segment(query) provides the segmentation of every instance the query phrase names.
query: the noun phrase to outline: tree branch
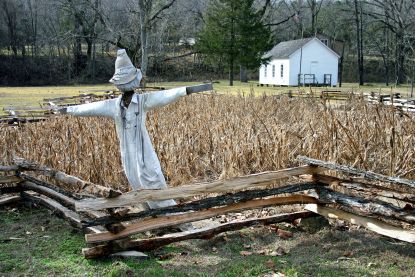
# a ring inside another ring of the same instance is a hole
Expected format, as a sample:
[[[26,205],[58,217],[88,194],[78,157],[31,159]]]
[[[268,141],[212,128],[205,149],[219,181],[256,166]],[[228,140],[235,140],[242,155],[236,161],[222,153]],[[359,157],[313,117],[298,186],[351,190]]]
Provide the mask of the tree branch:
[[[171,0],[171,1],[162,7],[161,6],[160,10],[155,13],[147,22],[148,23],[149,23],[158,18],[159,14],[163,12],[165,10],[171,7],[176,1],[177,0]]]
[[[282,24],[288,21],[296,15],[296,13],[294,13],[285,19],[281,21],[274,23],[263,24],[265,25],[263,26],[277,26]]]

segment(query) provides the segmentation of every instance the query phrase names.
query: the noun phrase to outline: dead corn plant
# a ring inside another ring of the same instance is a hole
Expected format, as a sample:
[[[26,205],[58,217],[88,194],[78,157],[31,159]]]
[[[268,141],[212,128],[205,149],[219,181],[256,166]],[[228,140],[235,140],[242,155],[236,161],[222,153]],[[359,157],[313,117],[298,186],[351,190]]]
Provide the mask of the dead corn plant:
[[[254,97],[207,95],[199,95],[185,98],[176,103],[149,113],[147,125],[163,169],[170,185],[175,186],[198,180],[207,180],[242,175],[294,166],[297,154],[354,166],[367,170],[409,178],[415,178],[415,125],[414,116],[404,113],[400,113],[389,107],[369,105],[358,99],[352,99],[340,107],[333,108],[324,100],[277,98],[272,96]],[[101,118],[79,118],[62,116],[40,123],[25,125],[19,128],[1,127],[0,138],[2,142],[0,148],[1,164],[10,164],[14,155],[43,164],[96,183],[103,184],[124,190],[128,190],[127,182],[122,171],[117,140],[113,123],[109,120]]]

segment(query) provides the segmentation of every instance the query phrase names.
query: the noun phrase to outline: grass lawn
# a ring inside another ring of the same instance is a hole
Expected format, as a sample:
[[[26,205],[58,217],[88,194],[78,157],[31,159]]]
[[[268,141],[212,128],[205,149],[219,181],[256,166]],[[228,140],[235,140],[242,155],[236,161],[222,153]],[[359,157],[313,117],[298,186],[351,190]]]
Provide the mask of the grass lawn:
[[[31,106],[36,107],[42,104],[44,98],[53,98],[57,97],[79,95],[79,92],[91,90],[106,90],[115,88],[113,85],[108,83],[108,84],[72,86],[57,86],[35,87],[0,87],[0,114],[5,106]],[[234,86],[229,86],[228,80],[220,80],[219,83],[214,83],[214,88],[217,92],[222,93],[236,94],[239,93],[246,95],[253,93],[258,96],[264,94],[279,94],[288,92],[289,90],[298,91],[298,87],[259,87],[257,81],[252,81],[248,83],[242,83],[238,81],[234,81]],[[386,87],[381,84],[369,84],[364,86],[360,86],[355,83],[345,83],[341,90],[365,91],[366,92],[377,91],[381,90],[383,93],[398,92],[405,96],[410,96],[410,86],[401,86],[397,88]],[[199,82],[165,82],[163,83],[149,83],[148,86],[159,86],[169,88],[197,84]],[[339,88],[313,87],[304,87],[300,88],[308,93],[311,89],[314,92],[319,92],[326,89],[335,90]]]
[[[176,243],[158,250],[146,253],[151,257],[147,260],[127,259],[117,259],[85,260],[81,254],[81,249],[86,246],[82,234],[72,228],[64,221],[42,208],[21,207],[15,208],[0,209],[0,276],[179,276],[360,276],[415,276],[415,246],[408,243],[398,242],[357,229],[322,227],[310,232],[283,225],[279,225],[286,230],[291,230],[294,234],[292,239],[280,239],[272,229],[264,227],[257,227],[220,235],[210,240],[195,240]]]

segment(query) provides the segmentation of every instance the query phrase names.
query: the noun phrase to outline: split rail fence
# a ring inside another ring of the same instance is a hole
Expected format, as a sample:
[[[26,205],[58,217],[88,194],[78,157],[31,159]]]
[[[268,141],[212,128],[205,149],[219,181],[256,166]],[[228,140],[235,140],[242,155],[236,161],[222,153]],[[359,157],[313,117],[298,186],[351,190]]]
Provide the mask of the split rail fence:
[[[0,206],[18,202],[30,202],[45,206],[66,220],[74,227],[82,229],[85,233],[85,240],[89,247],[81,250],[86,258],[97,258],[128,250],[146,251],[179,241],[191,239],[208,239],[222,232],[237,230],[259,224],[272,224],[280,222],[292,222],[297,219],[320,215],[358,225],[385,236],[415,244],[415,209],[415,181],[406,179],[386,176],[346,166],[299,156],[298,161],[307,165],[212,182],[191,184],[162,190],[141,190],[124,193],[107,187],[91,183],[53,169],[17,158],[12,165],[0,166]],[[267,207],[294,204],[299,207],[297,212],[235,221],[188,231],[167,234],[163,236],[140,238],[132,238],[133,235],[149,231],[155,231],[171,226],[212,218],[230,213]],[[189,201],[174,206],[149,210],[139,210],[134,207],[147,201],[174,199],[187,199],[197,196],[201,200]]]
[[[80,91],[80,95],[52,98],[46,98],[37,106],[19,106],[11,105],[3,107],[3,111],[7,115],[0,115],[0,124],[7,124],[12,126],[24,123],[37,122],[45,120],[56,113],[56,108],[64,107],[108,99],[117,97],[121,92],[113,90],[88,90],[86,91]],[[369,103],[374,104],[379,104],[393,106],[399,111],[410,112],[415,112],[415,98],[403,99],[399,93],[388,94],[384,94],[377,92],[364,93],[347,89],[328,89],[318,92],[301,90],[295,91],[291,91],[275,96],[278,97],[285,96],[291,98],[316,98],[333,101],[346,101],[350,99],[357,98],[363,99]],[[158,90],[164,90],[164,87],[146,87],[145,91]]]
[[[56,108],[64,107],[109,99],[115,98],[120,95],[120,91],[114,90],[107,90],[98,89],[94,90],[88,90],[80,91],[79,95],[50,98],[45,98],[42,102],[35,106],[21,105],[22,106],[8,105],[3,108],[4,115],[0,115],[0,124],[17,125],[17,124],[26,123],[37,122],[45,120],[56,113]],[[164,90],[164,87],[146,87],[145,91],[158,90]]]

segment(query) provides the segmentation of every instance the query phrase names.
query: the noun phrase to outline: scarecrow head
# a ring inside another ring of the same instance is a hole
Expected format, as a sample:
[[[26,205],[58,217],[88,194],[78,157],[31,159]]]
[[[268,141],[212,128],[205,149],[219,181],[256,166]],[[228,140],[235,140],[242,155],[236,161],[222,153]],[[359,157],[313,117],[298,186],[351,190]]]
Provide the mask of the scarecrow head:
[[[114,84],[120,91],[124,92],[129,91],[133,91],[134,89],[139,87],[142,79],[142,74],[140,69],[135,68],[127,54],[124,48],[117,51],[117,56],[115,64],[115,72],[113,76],[109,81]]]

